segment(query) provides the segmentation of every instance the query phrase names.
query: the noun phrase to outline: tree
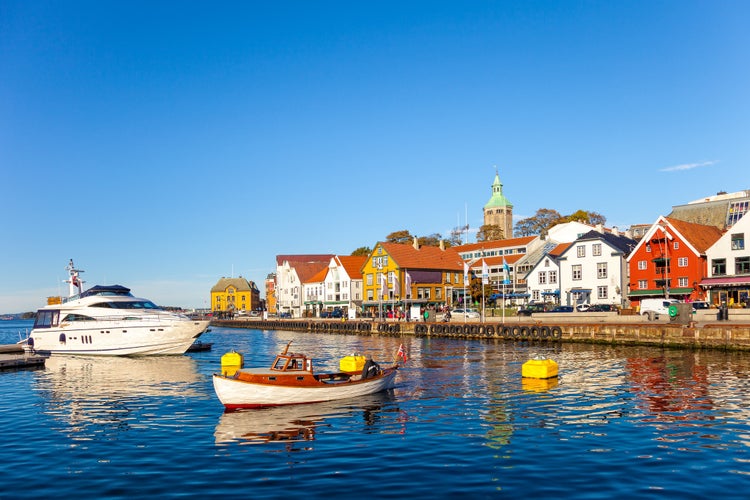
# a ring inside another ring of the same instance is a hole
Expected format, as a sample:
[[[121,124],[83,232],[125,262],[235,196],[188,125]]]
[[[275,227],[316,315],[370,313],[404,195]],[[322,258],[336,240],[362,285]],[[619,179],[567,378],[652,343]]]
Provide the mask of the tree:
[[[465,226],[456,227],[451,230],[450,236],[448,239],[452,246],[458,246],[464,244],[464,235],[468,231],[469,227],[468,225],[463,225]]]
[[[408,230],[402,230],[396,231],[391,233],[386,236],[386,242],[393,243],[408,244],[413,241],[413,237]]]
[[[438,233],[434,233],[428,236],[418,237],[418,244],[421,246],[435,246],[435,247],[439,246],[442,239],[442,235]]]
[[[369,247],[360,247],[356,249],[351,253],[351,256],[369,256],[372,251],[373,250]]]
[[[582,210],[579,210],[564,218],[566,222],[571,222],[575,221],[583,223],[594,226],[600,224],[604,225],[606,222],[606,218],[602,215],[595,212],[590,212]]]
[[[564,218],[555,210],[541,208],[543,209],[538,209],[535,215],[517,222],[514,229],[516,235],[521,236],[530,236],[543,234],[551,227]]]
[[[504,231],[502,227],[498,225],[488,224],[486,225],[482,225],[479,229],[476,236],[478,242],[490,241],[499,240],[505,239]]]

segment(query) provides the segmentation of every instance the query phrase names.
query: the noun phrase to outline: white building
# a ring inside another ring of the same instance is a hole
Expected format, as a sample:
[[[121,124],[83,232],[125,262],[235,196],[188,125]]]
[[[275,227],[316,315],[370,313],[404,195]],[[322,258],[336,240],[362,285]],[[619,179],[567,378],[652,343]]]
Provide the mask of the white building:
[[[746,213],[711,246],[706,250],[706,254],[708,266],[706,278],[701,281],[700,286],[708,291],[708,300],[715,305],[725,302],[729,305],[740,304],[750,305],[750,250],[746,244],[746,238],[750,233],[750,217]]]
[[[623,307],[629,280],[627,257],[637,244],[635,240],[615,232],[601,232],[594,230],[583,235],[574,241],[566,250],[561,253],[558,261],[560,265],[560,296],[562,304],[575,306],[579,304],[611,304]]]

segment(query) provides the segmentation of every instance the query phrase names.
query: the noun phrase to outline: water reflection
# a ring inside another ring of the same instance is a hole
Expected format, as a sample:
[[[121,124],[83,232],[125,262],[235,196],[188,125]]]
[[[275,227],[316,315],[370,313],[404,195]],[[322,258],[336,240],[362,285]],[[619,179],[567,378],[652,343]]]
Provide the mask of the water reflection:
[[[356,433],[367,432],[374,429],[386,413],[400,412],[392,404],[395,400],[392,390],[348,400],[227,412],[222,414],[216,427],[214,434],[216,444],[240,443],[259,444],[274,442],[297,442],[312,441],[316,439],[316,434],[323,429],[334,427],[336,423],[345,421],[349,432]]]
[[[197,385],[200,379],[194,360],[188,356],[117,357],[53,356],[46,360],[46,368],[37,376],[37,389],[46,394],[44,411],[72,428],[76,434],[86,435],[88,426],[99,425],[120,430],[131,427],[139,420],[138,414],[160,405],[168,405],[170,397],[191,397],[198,394]],[[142,418],[140,425],[146,425]]]

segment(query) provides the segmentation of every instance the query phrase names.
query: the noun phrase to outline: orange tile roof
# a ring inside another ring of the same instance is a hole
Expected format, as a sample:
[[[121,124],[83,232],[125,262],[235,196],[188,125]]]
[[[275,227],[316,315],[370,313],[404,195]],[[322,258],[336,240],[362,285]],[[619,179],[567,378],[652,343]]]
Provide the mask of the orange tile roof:
[[[416,249],[410,244],[400,244],[394,243],[382,242],[378,243],[391,257],[400,268],[413,269],[448,270],[454,271],[463,270],[463,261],[454,247],[448,248],[442,251],[439,247],[429,246],[422,246]]]
[[[706,250],[718,240],[722,236],[722,231],[715,227],[711,226],[688,222],[677,219],[664,217],[683,237],[688,242],[701,254],[705,254]]]
[[[345,270],[351,279],[362,279],[362,275],[361,270],[363,266],[367,259],[367,256],[337,256],[336,258],[341,265]]]

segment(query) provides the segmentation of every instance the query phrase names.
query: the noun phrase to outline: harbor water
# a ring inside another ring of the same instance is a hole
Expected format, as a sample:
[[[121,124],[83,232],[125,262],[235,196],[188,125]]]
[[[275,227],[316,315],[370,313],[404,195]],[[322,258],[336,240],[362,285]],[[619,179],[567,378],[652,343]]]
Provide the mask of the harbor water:
[[[747,498],[750,484],[750,353],[590,345],[310,333],[214,328],[201,339],[214,344],[211,350],[179,356],[131,358],[51,357],[42,369],[0,372],[0,411],[2,496],[17,498],[54,498],[86,496],[96,498],[168,497],[197,498],[440,498],[464,495],[470,498]],[[212,391],[211,374],[219,370],[221,355],[232,349],[244,354],[245,366],[266,365],[292,339],[291,351],[312,354],[320,369],[336,369],[340,358],[354,352],[370,354],[384,365],[392,362],[402,342],[409,358],[392,391],[355,400],[226,413]],[[534,358],[552,358],[559,366],[559,378],[549,380],[521,379],[522,363]],[[0,343],[14,343],[32,322],[1,321]]]

